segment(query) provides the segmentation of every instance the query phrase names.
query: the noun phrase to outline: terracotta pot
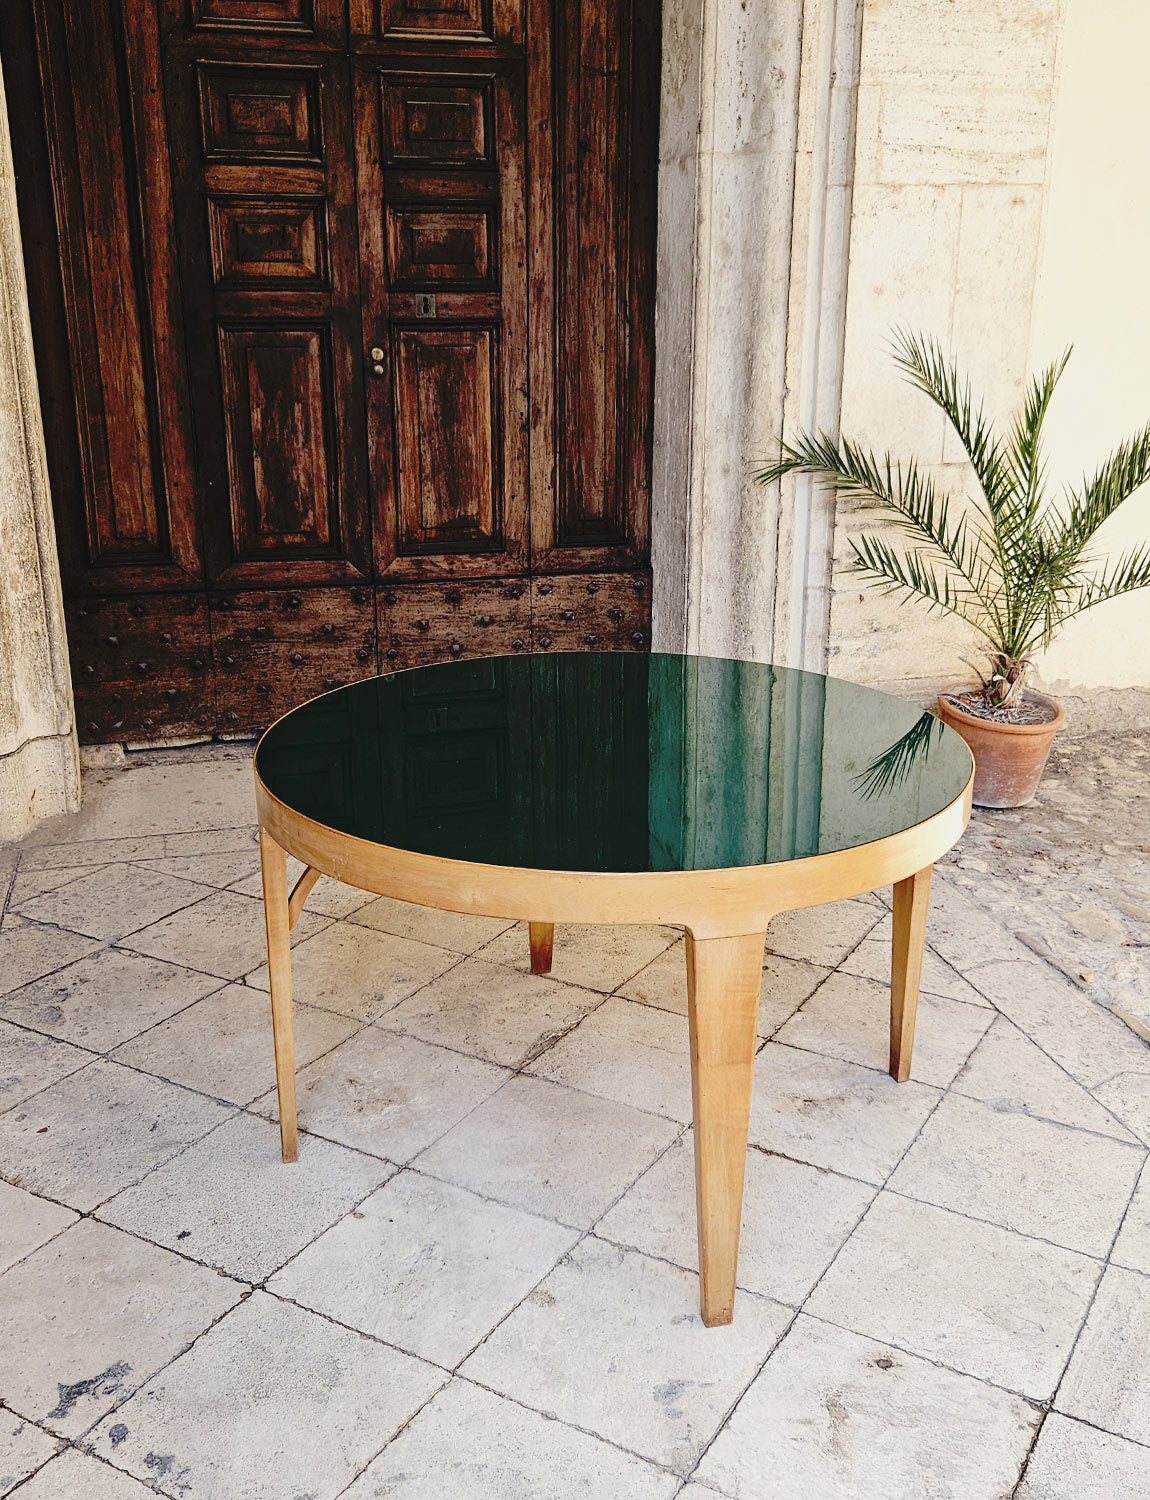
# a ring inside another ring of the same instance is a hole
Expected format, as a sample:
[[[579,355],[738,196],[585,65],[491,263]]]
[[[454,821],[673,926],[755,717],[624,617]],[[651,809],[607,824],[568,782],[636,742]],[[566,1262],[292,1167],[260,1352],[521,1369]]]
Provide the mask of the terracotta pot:
[[[1053,718],[1041,724],[1014,724],[985,719],[965,712],[947,698],[939,696],[938,706],[941,719],[961,735],[971,750],[976,762],[972,801],[978,806],[992,808],[1012,808],[1025,805],[1032,801],[1038,788],[1054,737],[1065,721],[1065,713],[1055,701],[1037,692],[1027,691],[1024,696],[1030,701],[1048,704],[1056,711]]]

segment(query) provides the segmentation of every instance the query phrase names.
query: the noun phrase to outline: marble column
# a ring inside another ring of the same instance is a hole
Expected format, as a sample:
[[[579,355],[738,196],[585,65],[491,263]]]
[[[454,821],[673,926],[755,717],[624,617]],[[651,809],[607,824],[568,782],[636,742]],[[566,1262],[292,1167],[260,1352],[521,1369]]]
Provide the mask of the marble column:
[[[37,820],[79,807],[80,776],[59,570],[37,386],[5,95],[0,77],[0,841],[21,837]]]

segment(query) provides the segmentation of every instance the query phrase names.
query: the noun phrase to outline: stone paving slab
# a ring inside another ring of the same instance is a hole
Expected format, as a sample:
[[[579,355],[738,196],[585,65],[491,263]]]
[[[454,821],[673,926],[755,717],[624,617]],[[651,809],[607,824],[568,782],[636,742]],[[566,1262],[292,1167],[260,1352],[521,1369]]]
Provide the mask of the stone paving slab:
[[[970,841],[935,879],[913,1080],[898,1086],[885,1074],[889,892],[777,920],[765,954],[735,1324],[706,1331],[698,1316],[683,938],[675,929],[558,928],[553,976],[529,976],[526,926],[439,914],[321,881],[294,935],[301,1160],[280,1163],[248,748],[141,756],[88,779],[86,808],[0,856],[0,1395],[0,1488],[34,1500],[132,1500],[145,1494],[253,1500],[458,1496],[468,1499],[865,1500],[879,1494],[985,1500],[1145,1500],[1150,1453],[1150,1167],[1150,1047],[1099,1003],[1141,957],[1134,835],[1107,848],[1057,785],[1038,811],[1048,854],[1024,849],[1032,813],[976,815]],[[1031,920],[1044,869],[1056,889],[1052,909],[1081,952]],[[989,901],[1021,856],[1017,912]],[[1054,848],[1050,827],[1061,815],[1090,858]],[[1072,973],[1084,954],[1097,968],[1093,987]]]

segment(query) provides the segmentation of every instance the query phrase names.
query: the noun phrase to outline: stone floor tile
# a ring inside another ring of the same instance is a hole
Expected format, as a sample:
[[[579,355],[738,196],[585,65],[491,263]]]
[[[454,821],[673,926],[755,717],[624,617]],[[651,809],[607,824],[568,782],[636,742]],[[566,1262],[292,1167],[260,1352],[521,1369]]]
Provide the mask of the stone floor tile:
[[[858,1222],[875,1193],[871,1187],[828,1171],[751,1150],[747,1158],[738,1276],[739,1286],[794,1306],[801,1303]],[[695,1271],[698,1265],[695,1209],[693,1144],[690,1132],[679,1139],[595,1226],[596,1234]]]
[[[435,1397],[347,1490],[341,1500],[503,1500],[667,1500],[677,1493],[677,1478],[586,1434],[495,1395],[467,1381],[456,1379]]]
[[[4,1399],[16,1412],[66,1436],[77,1436],[183,1349],[238,1300],[242,1288],[224,1277],[112,1228],[86,1218],[3,1274],[0,1285],[5,1314],[0,1323],[0,1368],[4,1373]]]
[[[275,1085],[274,1053],[269,998],[266,992],[231,983],[118,1048],[114,1055],[117,1060],[222,1099],[247,1105]],[[357,1022],[332,1012],[297,1003],[293,1009],[296,1066],[302,1068],[340,1043],[357,1030]]]
[[[104,948],[13,992],[0,1001],[0,1014],[12,1021],[97,1051],[106,1051],[192,1004],[221,985],[221,981],[212,975],[117,948]]]
[[[1091,1090],[1099,1102],[1125,1125],[1145,1144],[1150,1145],[1150,1074],[1142,1072],[1120,1072]]]
[[[1150,1445],[1150,1360],[1146,1359],[1150,1342],[1150,1277],[1113,1265],[1106,1270],[1054,1404],[1059,1411],[1145,1445]]]
[[[469,957],[381,1017],[379,1024],[513,1068],[522,1066],[604,1000],[600,993]]]
[[[1041,1414],[1027,1401],[869,1339],[800,1315],[741,1401],[698,1467],[697,1477],[737,1500],[870,1500],[874,1497],[952,1497],[956,1500],[1002,1500],[1011,1493]]]
[[[952,1085],[952,1092],[981,1100],[991,1108],[1002,1113],[1021,1113],[1129,1141],[1136,1139],[1108,1110],[1004,1016],[997,1017]]]
[[[61,1446],[60,1441],[10,1412],[0,1409],[0,1496],[6,1496],[17,1485],[53,1456]],[[27,1489],[21,1493],[29,1494]]]
[[[1099,1276],[1099,1263],[1079,1254],[886,1192],[881,1193],[807,1302],[806,1311],[864,1335],[884,1341],[1040,1401],[1048,1398],[1056,1385]]]
[[[22,1259],[76,1221],[77,1215],[70,1210],[4,1182],[0,1182],[0,1272]]]
[[[84,802],[78,813],[44,821],[25,838],[26,846],[114,839],[140,840],[150,835],[237,827],[254,818],[254,798],[250,762],[243,758],[230,759],[217,754],[210,759],[152,764],[138,764],[105,772],[89,772],[84,779]]]
[[[86,1211],[140,1177],[227,1117],[228,1109],[221,1104],[110,1062],[98,1060],[0,1116],[0,1172],[18,1184]]]
[[[911,1081],[900,1084],[873,1069],[804,1052],[774,1042],[766,1044],[756,1060],[750,1122],[750,1141],[768,1150],[879,1185],[887,1178],[939,1099],[936,1089]]]
[[[96,869],[98,864],[87,866],[76,866],[60,868],[32,869],[18,873],[12,883],[8,898],[8,910],[16,910],[33,897],[52,891]]]
[[[889,1063],[890,1012],[890,985],[844,973],[834,973],[776,1034],[776,1040],[804,1049],[886,1071]],[[949,1086],[993,1020],[993,1011],[922,993],[919,1004],[910,1078],[944,1088]]]
[[[545,1081],[521,1076],[510,1082],[417,1159],[420,1170],[530,1212],[586,1228],[624,1191],[674,1138],[677,1128],[668,1121]]]
[[[78,876],[88,867],[116,862],[120,863],[163,856],[165,850],[164,835],[147,835],[139,838],[127,837],[109,839],[79,840],[42,844],[35,841],[34,832],[26,836],[21,847],[20,872],[72,868]],[[66,838],[68,823],[63,820],[59,826],[53,824],[57,836]]]
[[[308,1246],[270,1282],[269,1290],[441,1365],[453,1368],[544,1276],[577,1239],[579,1232],[489,1201],[464,1190],[408,1171],[400,1174]]]
[[[210,895],[210,887],[130,865],[110,864],[83,875],[54,890],[24,901],[21,914],[31,919],[56,925],[92,937],[113,941]]]
[[[514,925],[507,919],[443,911],[385,897],[369,898],[356,912],[353,921],[373,928],[461,953],[471,953]]]
[[[161,850],[155,852],[165,857],[184,858],[195,856],[213,856],[219,854],[247,854],[257,869],[260,861],[258,828],[253,821],[239,826],[168,834],[163,837]],[[254,804],[249,814],[255,819]]]
[[[1024,960],[983,964],[968,971],[971,982],[1063,1068],[1089,1089],[1123,1072],[1150,1074],[1150,1049],[1119,1020],[1101,1008],[1048,965]]]
[[[217,891],[192,907],[177,912],[128,936],[122,945],[137,952],[183,964],[226,979],[237,979],[266,963],[266,939],[262,901],[227,891]],[[327,927],[330,920],[304,910],[292,934],[293,946]]]
[[[1150,1163],[1143,1167],[1139,1184],[1131,1201],[1110,1258],[1115,1264],[1150,1275]]]
[[[841,972],[879,981],[889,986],[891,971],[891,922],[888,916],[838,965]],[[922,992],[986,1008],[990,1004],[975,988],[932,950],[928,944],[924,956],[921,985]]]
[[[447,1377],[434,1367],[257,1291],[99,1426],[91,1441],[94,1450],[142,1479],[158,1483],[166,1494],[193,1500],[275,1500],[306,1496],[333,1500]]]
[[[826,978],[831,970],[766,953],[757,1024],[758,1034],[765,1038],[771,1036],[818,987]],[[622,997],[685,1016],[688,1010],[684,943],[680,940],[667,949],[618,990]]]
[[[19,1491],[20,1500],[147,1500],[156,1494],[155,1490],[97,1458],[73,1448],[66,1451],[37,1473],[31,1482]]]
[[[372,894],[323,875],[308,895],[304,909],[315,914],[338,918],[346,917],[356,912],[375,899]],[[257,862],[257,869],[251,874],[231,885],[232,889],[262,900],[262,876]],[[302,872],[303,866],[299,861],[289,860],[289,888]]]
[[[466,1361],[461,1372],[488,1387],[683,1473],[691,1468],[784,1329],[791,1314],[776,1303],[744,1293],[738,1296],[733,1324],[707,1330],[698,1316],[698,1277],[677,1268],[590,1238],[580,1243]]]
[[[1127,1207],[1145,1157],[1143,1148],[1020,1114],[996,1112],[980,1102],[952,1095],[945,1097],[887,1183],[891,1190],[1089,1254],[1106,1257]]]
[[[166,856],[149,860],[142,867],[151,870],[160,870],[169,875],[197,882],[219,889],[235,887],[250,895],[262,896],[258,849],[248,848],[240,851],[197,854],[193,853]],[[243,889],[243,882],[254,880],[254,889]]]
[[[927,930],[927,942],[950,966],[965,976],[974,967],[995,960],[1015,960],[1025,951],[1013,936],[984,912],[951,880],[940,874],[933,880]]]
[[[340,921],[299,945],[292,957],[294,999],[365,1021],[379,1016],[460,961],[457,953]],[[248,983],[264,990],[268,989],[267,963],[248,976]]]
[[[1015,1500],[1150,1500],[1150,1454],[1144,1447],[1051,1412],[1047,1417],[1019,1488],[1015,1492]]]
[[[297,1074],[299,1120],[304,1129],[402,1164],[443,1135],[504,1084],[509,1074],[499,1067],[403,1035],[369,1027]],[[276,1095],[272,1092],[254,1106],[262,1113],[277,1119]]]
[[[393,1169],[388,1164],[323,1140],[309,1141],[296,1164],[282,1162],[278,1129],[270,1123],[242,1113],[99,1208],[99,1218],[246,1281],[261,1282],[387,1179]]]
[[[557,925],[555,929],[552,974],[556,979],[602,992],[611,992],[636,974],[676,940],[678,932],[673,928],[587,925]],[[530,968],[528,931],[526,922],[521,922],[502,933],[479,952],[483,959],[526,971]]]
[[[74,1046],[0,1020],[0,1111],[7,1110],[28,1097],[91,1062],[94,1054]]]
[[[528,1071],[558,1083],[657,1114],[685,1124],[692,1120],[690,1048],[686,1019],[655,1008],[612,996],[533,1062]]]
[[[840,963],[866,936],[882,918],[882,911],[870,902],[858,900],[845,900],[825,905],[779,914],[769,924],[766,946],[769,952],[793,959],[833,967]]]
[[[96,941],[65,930],[31,923],[22,923],[0,933],[0,996],[5,994],[68,964],[100,946]]]

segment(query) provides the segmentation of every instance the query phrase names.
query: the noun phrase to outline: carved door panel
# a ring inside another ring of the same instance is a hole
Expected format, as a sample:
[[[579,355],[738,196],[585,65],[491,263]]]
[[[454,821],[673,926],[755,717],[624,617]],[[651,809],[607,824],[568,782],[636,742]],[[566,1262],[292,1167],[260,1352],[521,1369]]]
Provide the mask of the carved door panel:
[[[527,327],[525,77],[522,20],[518,4],[461,0],[452,7],[396,1],[355,8],[357,154],[364,345],[368,353],[368,429],[377,573],[388,592],[403,581],[468,579],[525,574],[528,566]]]

